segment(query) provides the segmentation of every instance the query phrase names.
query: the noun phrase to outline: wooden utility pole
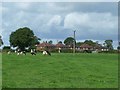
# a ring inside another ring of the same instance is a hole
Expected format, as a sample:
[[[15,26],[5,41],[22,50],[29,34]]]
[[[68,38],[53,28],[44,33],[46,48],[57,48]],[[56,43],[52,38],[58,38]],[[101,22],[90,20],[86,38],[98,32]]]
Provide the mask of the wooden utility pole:
[[[76,43],[75,37],[75,33],[76,31],[74,29],[74,36],[73,47],[73,53],[75,53],[75,49],[76,47],[75,43]]]

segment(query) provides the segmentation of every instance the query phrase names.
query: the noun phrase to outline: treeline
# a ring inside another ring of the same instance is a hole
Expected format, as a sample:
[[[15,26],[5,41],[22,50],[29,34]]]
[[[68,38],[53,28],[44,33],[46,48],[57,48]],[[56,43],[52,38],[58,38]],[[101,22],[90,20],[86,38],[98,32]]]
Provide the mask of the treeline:
[[[40,43],[41,39],[39,37],[35,36],[34,32],[29,28],[27,27],[23,27],[25,28],[20,28],[15,31],[11,33],[9,38],[10,46],[5,46],[4,45],[3,50],[7,51],[12,48],[18,48],[22,50],[26,50],[27,47],[28,51],[30,49],[35,49],[36,47],[35,45]],[[87,44],[91,46],[95,46],[95,45],[100,43],[97,41],[95,42],[91,40],[86,40],[83,42],[76,42],[76,40],[72,37],[67,37],[63,42],[61,41],[57,42],[60,43],[64,43],[66,45],[70,45],[68,46],[73,47],[74,42],[75,42],[75,46],[79,46],[83,44]],[[113,44],[113,40],[105,40],[103,44],[103,46],[107,47],[111,52],[114,51]],[[0,35],[0,46],[2,46],[4,44],[2,40],[2,38]],[[46,42],[51,44],[54,42],[51,40],[50,41],[46,41]],[[120,50],[120,42],[119,45],[117,49]],[[68,52],[73,52],[70,50],[68,50]]]

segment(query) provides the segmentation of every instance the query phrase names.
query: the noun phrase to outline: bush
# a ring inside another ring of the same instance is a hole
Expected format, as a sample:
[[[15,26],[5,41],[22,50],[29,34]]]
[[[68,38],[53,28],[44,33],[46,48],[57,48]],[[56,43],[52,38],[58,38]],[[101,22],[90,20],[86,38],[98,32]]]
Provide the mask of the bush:
[[[54,49],[50,50],[50,52],[57,53],[58,53],[58,49]]]
[[[118,53],[118,50],[112,50],[110,51],[108,52],[110,53]]]
[[[102,51],[99,53],[118,53],[118,50],[112,50],[110,51]]]
[[[73,53],[73,50],[71,49],[62,49],[61,52],[64,53]]]
[[[4,46],[2,51],[5,52],[11,51],[11,50],[10,46]]]
[[[61,49],[61,53],[73,53],[73,50],[71,49]],[[50,50],[50,52],[57,53],[59,53],[59,49],[54,49]]]

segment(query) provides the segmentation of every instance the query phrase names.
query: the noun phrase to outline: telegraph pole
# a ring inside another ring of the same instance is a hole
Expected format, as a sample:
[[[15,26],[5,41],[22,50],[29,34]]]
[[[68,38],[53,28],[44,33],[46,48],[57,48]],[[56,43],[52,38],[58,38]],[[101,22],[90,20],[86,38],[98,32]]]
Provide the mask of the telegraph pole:
[[[75,47],[76,49],[75,40],[76,42],[75,38],[75,34],[76,30],[74,30],[74,37],[73,48],[73,53],[75,53]]]

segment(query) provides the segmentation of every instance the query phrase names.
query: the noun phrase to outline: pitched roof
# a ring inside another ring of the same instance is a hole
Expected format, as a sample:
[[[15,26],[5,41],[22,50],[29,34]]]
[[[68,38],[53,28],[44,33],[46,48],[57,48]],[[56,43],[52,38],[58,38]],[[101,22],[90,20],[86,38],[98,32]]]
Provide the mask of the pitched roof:
[[[36,46],[42,47],[46,47],[47,46],[48,47],[55,46],[55,45],[48,43],[44,42],[39,44]]]
[[[65,45],[61,43],[59,43],[54,46],[58,47],[65,47]]]

